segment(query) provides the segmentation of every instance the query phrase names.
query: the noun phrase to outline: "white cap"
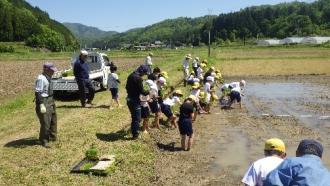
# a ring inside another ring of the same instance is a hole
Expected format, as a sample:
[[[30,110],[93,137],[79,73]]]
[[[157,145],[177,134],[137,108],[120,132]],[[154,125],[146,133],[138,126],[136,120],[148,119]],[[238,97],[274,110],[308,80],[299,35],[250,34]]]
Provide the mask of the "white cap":
[[[214,77],[210,76],[208,76],[206,80],[209,81],[215,82],[214,81]]]
[[[159,77],[158,82],[162,84],[166,84],[166,79],[163,77]]]
[[[213,71],[211,74],[212,77],[215,77],[216,75],[215,71],[214,73]]]
[[[246,81],[245,80],[241,80],[240,83],[240,85],[241,83],[244,88],[246,84]]]
[[[195,57],[195,58],[198,62],[200,60],[199,57]]]
[[[84,55],[87,56],[88,54],[89,53],[85,50],[81,50],[80,53],[80,55]]]

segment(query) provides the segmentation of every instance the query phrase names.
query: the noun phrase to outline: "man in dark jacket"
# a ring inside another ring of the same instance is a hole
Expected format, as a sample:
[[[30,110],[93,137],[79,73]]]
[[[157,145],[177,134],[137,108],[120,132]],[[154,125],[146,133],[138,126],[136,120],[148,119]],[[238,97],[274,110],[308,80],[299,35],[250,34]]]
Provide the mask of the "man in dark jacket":
[[[86,62],[88,56],[88,52],[85,50],[81,50],[79,57],[76,61],[75,61],[73,69],[75,78],[77,82],[79,91],[80,99],[80,100],[82,107],[91,107],[92,101],[94,97],[95,91],[95,89],[90,79],[89,78],[89,67],[87,63]],[[88,97],[86,95],[86,89],[88,89]],[[86,102],[86,97],[87,97],[87,101]]]
[[[131,125],[131,130],[133,137],[133,139],[137,139],[139,135],[139,125],[141,118],[141,116],[140,95],[148,95],[149,91],[148,90],[144,90],[142,77],[148,73],[148,69],[147,65],[141,65],[132,73],[128,76],[127,81],[126,87],[127,95],[127,104],[130,111],[132,120]]]

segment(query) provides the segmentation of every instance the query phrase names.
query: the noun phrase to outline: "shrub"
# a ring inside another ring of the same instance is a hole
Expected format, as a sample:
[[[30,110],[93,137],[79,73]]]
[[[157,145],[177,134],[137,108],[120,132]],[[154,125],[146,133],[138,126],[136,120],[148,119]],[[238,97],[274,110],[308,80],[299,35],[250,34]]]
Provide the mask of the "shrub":
[[[12,46],[8,46],[0,45],[0,53],[11,53],[15,52],[14,47]]]

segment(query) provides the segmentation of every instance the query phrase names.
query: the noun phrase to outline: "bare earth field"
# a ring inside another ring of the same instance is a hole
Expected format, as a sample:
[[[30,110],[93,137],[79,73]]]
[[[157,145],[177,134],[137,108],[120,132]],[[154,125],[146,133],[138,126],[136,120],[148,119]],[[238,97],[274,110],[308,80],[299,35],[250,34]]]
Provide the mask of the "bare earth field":
[[[15,96],[24,92],[25,91],[32,91],[33,89],[35,80],[38,74],[42,73],[42,65],[46,62],[39,60],[37,61],[0,61],[0,100],[6,98]],[[142,58],[115,58],[111,60],[113,60],[120,69],[126,69],[131,68],[139,64],[143,63],[144,59]],[[51,60],[59,70],[63,70],[70,67],[70,60]]]

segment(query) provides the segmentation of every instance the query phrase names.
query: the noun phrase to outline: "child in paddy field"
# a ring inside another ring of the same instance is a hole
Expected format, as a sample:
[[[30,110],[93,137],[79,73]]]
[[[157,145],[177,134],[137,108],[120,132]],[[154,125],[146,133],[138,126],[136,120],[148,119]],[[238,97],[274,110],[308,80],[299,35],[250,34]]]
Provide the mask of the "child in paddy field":
[[[197,112],[201,113],[199,114],[205,113],[205,112],[201,106],[200,103],[199,99],[201,90],[200,89],[200,84],[197,82],[196,81],[192,87],[192,91],[191,89],[190,95],[196,96],[195,97],[196,99],[194,100],[196,107],[194,116],[193,121],[195,121],[197,117]]]
[[[148,103],[150,99],[150,96],[149,95],[143,96],[145,95],[140,95],[141,112],[141,118],[143,121],[143,131],[144,133],[148,133],[147,131],[149,130],[148,121],[149,123],[150,109]]]
[[[177,103],[181,104],[179,96],[180,97],[184,96],[183,95],[181,91],[182,90],[176,90],[173,94],[173,95],[168,98],[165,99],[161,105],[161,110],[164,115],[170,120],[171,124],[172,127],[177,128],[176,121],[176,117],[173,113],[171,107],[175,105]]]
[[[158,87],[155,81],[156,81],[156,79],[151,77],[151,79],[149,79],[145,82],[149,85],[150,89],[149,94],[150,98],[148,103],[150,110],[154,115],[155,113],[155,118],[153,124],[153,126],[159,129],[160,129],[159,122],[159,118],[161,113],[160,111],[160,107],[158,103]],[[157,82],[158,84],[158,79]]]
[[[179,129],[181,137],[181,144],[182,150],[184,150],[189,151],[192,145],[193,140],[193,136],[192,119],[194,116],[194,100],[196,100],[196,97],[192,95],[190,95],[184,102],[181,106],[180,109],[180,115],[178,123],[179,125]]]
[[[121,105],[119,102],[118,89],[120,83],[117,73],[116,75],[117,67],[118,66],[114,66],[114,65],[110,67],[110,70],[111,72],[108,77],[108,86],[112,96],[112,100],[116,102],[118,107],[122,106]],[[111,103],[109,108],[111,109],[112,108],[111,105],[113,103]]]
[[[210,76],[209,76],[207,77],[206,78],[206,82],[204,86],[205,96],[205,100],[206,104],[205,111],[208,113],[210,113],[211,96],[211,87],[214,81],[214,77]]]

